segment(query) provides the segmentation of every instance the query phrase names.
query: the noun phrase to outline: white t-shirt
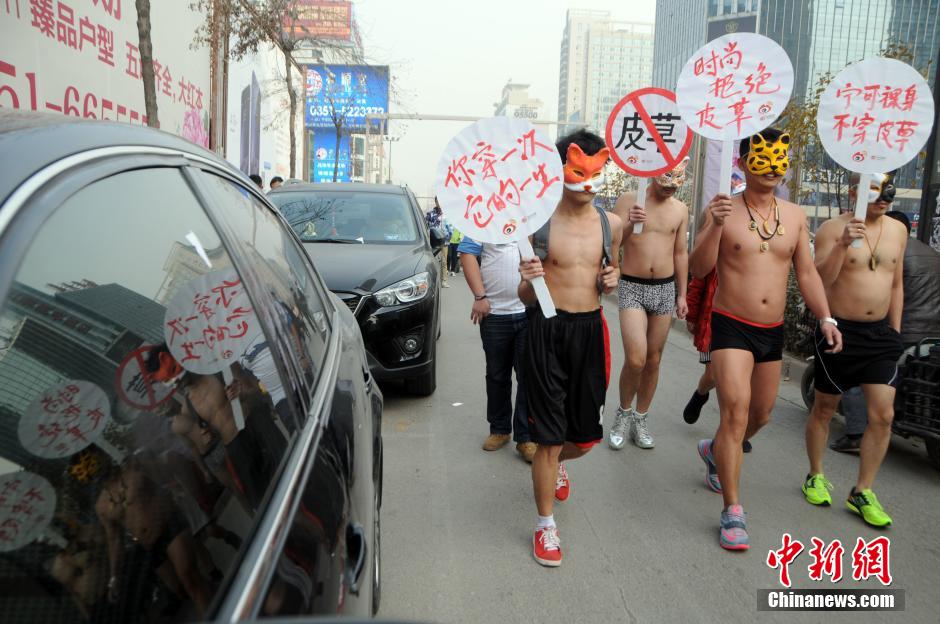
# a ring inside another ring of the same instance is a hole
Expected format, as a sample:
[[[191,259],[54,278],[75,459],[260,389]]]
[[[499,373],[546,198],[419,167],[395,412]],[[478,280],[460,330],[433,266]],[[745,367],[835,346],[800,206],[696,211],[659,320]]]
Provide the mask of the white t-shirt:
[[[466,253],[477,256],[480,260],[483,284],[491,306],[491,314],[499,315],[514,314],[525,311],[525,306],[518,297],[518,288],[521,278],[519,271],[520,256],[517,243],[495,244],[480,244],[465,235],[458,249],[461,254]]]

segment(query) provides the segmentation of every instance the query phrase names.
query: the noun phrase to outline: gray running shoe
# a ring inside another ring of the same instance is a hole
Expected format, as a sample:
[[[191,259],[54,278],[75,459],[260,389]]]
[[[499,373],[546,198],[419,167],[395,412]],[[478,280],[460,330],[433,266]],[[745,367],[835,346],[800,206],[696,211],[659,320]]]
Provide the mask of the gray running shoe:
[[[618,405],[616,410],[614,422],[608,434],[608,443],[610,447],[615,450],[619,450],[623,448],[626,441],[628,429],[630,422],[632,410],[624,410]]]
[[[633,412],[630,419],[630,426],[629,433],[631,441],[639,448],[650,449],[654,447],[654,440],[648,429],[647,422],[647,415],[639,415]]]

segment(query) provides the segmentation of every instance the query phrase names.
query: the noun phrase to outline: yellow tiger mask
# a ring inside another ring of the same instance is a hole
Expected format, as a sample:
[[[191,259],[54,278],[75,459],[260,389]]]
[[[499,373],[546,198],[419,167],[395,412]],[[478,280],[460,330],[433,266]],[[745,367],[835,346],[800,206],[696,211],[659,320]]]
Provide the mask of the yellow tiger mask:
[[[759,133],[750,137],[750,145],[746,160],[748,170],[755,175],[763,175],[772,173],[783,176],[789,168],[788,152],[790,140],[790,135],[786,133],[781,134],[775,142],[770,142]]]

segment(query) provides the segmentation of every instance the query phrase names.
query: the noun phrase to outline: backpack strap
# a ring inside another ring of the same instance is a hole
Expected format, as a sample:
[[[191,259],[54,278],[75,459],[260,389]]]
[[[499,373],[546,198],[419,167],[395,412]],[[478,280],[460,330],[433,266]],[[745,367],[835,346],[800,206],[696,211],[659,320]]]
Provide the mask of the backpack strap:
[[[612,259],[612,234],[608,216],[603,208],[595,206],[599,214],[602,229],[603,243],[603,258],[604,266],[610,266]]]
[[[602,229],[603,247],[602,247],[604,266],[610,265],[612,258],[612,234],[608,216],[603,208],[595,207],[599,214]],[[550,228],[551,221],[550,217],[543,225],[533,236],[532,246],[537,257],[542,261],[548,256]]]
[[[532,244],[534,252],[539,259],[544,262],[548,254],[551,217],[534,233]]]

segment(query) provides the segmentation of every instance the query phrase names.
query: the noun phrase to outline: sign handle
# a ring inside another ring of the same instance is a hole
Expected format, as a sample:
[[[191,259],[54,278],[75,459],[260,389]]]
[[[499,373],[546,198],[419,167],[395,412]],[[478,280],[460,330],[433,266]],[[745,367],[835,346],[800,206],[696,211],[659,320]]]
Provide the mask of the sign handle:
[[[531,281],[543,314],[545,318],[551,318],[557,315],[553,300],[543,277],[539,277]],[[535,253],[527,236],[523,236],[518,242],[520,256],[524,259],[529,259],[535,257]]]
[[[241,407],[240,400],[236,398],[236,400],[231,401],[230,404],[233,413],[233,417],[236,427],[239,432],[245,428],[245,419]],[[230,365],[224,364],[222,370],[225,387],[228,388],[234,380]]]
[[[722,142],[720,167],[719,188],[718,193],[730,196],[733,153],[733,140],[725,139]]]
[[[636,199],[636,204],[642,208],[644,208],[648,184],[648,178],[644,177],[637,177],[638,183]],[[644,224],[642,223],[635,223],[633,226],[633,234],[637,235],[642,233]]]
[[[868,194],[868,190],[870,186],[870,174],[864,173],[859,173],[860,179],[856,191],[857,197],[854,216],[864,222],[867,216]],[[851,246],[856,249],[861,248],[862,244],[862,239],[856,239],[852,241]]]

